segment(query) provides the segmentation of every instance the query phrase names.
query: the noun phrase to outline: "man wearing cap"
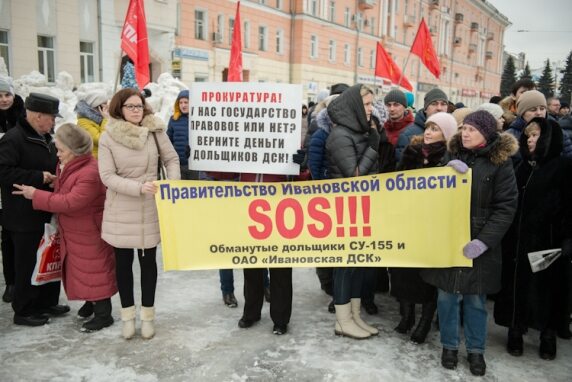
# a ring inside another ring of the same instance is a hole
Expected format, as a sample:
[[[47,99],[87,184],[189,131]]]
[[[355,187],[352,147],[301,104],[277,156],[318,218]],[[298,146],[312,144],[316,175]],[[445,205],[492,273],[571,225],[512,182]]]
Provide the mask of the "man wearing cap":
[[[7,80],[0,79],[0,136],[15,126],[19,117],[25,114],[24,102],[20,96],[15,94],[13,87]],[[5,302],[12,303],[14,284],[14,253],[13,244],[7,228],[3,227],[1,235],[1,245],[3,272],[6,287],[1,299]],[[0,199],[0,226],[2,219],[2,204]]]
[[[448,97],[440,88],[434,88],[425,95],[424,102],[424,109],[417,112],[414,122],[405,128],[400,134],[397,141],[396,150],[396,156],[398,161],[400,162],[403,151],[410,141],[413,136],[423,134],[425,126],[426,119],[437,112],[447,112],[448,108]]]
[[[14,312],[14,323],[18,325],[39,326],[48,322],[49,315],[56,316],[69,312],[69,306],[58,305],[60,286],[60,282],[53,282],[39,286],[31,286],[31,278],[36,262],[36,253],[44,231],[44,224],[50,221],[51,213],[33,210],[31,201],[19,195],[12,194],[14,184],[27,184],[43,190],[49,190],[53,180],[57,161],[56,152],[50,133],[55,123],[55,118],[58,114],[59,100],[53,97],[37,93],[31,93],[25,101],[26,115],[18,119],[16,126],[5,134],[0,140],[0,183],[4,203],[2,224],[9,230],[14,245],[15,259],[15,281],[12,305]]]
[[[397,142],[399,135],[406,127],[414,122],[414,116],[407,108],[407,100],[405,94],[398,89],[392,89],[384,98],[384,103],[389,115],[389,119],[385,122],[384,127],[388,138],[391,144],[395,146]]]

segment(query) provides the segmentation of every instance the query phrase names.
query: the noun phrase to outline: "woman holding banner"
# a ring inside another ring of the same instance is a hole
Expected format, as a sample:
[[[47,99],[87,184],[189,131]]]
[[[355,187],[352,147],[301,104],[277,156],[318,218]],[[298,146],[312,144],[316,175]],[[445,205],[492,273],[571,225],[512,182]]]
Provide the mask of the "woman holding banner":
[[[435,287],[421,280],[419,268],[391,268],[391,293],[399,302],[401,319],[395,330],[400,333],[405,334],[415,325],[415,304],[422,304],[422,314],[417,326],[411,335],[411,341],[420,344],[424,342],[429,331],[436,308],[436,300],[437,292]],[[447,150],[447,142],[457,131],[457,122],[452,115],[444,112],[440,112],[430,116],[425,123],[424,135],[414,136],[408,146],[404,149],[398,170],[406,170],[436,167],[441,161]]]
[[[461,131],[451,138],[448,149],[443,161],[460,172],[466,172],[469,166],[472,170],[471,199],[470,217],[471,239],[462,249],[464,257],[473,260],[473,267],[457,267],[437,269],[426,269],[421,272],[423,280],[438,288],[437,306],[443,350],[441,359],[442,367],[455,370],[458,362],[457,358],[460,339],[460,303],[463,302],[463,320],[466,347],[471,374],[481,376],[487,371],[484,356],[487,333],[486,295],[499,292],[501,281],[501,256],[500,243],[513,220],[516,209],[518,193],[511,158],[518,150],[518,142],[510,134],[497,132],[497,120],[488,111],[480,110],[466,116]]]
[[[333,124],[333,128],[326,142],[326,154],[328,159],[330,178],[345,178],[378,173],[378,152],[381,138],[376,121],[372,117],[374,95],[373,91],[365,85],[357,84],[348,89],[330,103],[327,110]],[[363,339],[378,334],[378,330],[364,322],[360,316],[362,288],[364,280],[365,268],[348,267],[334,269],[334,281],[333,291],[336,317],[335,334],[357,339]]]
[[[134,337],[136,311],[134,298],[132,265],[134,258],[133,249],[137,249],[138,257],[141,270],[141,292],[142,296],[141,319],[141,336],[146,339],[152,338],[155,332],[153,323],[155,315],[154,303],[157,278],[156,249],[160,241],[158,215],[153,195],[159,190],[154,181],[158,179],[158,160],[166,167],[167,179],[180,179],[180,172],[178,156],[165,132],[167,128],[159,118],[153,116],[151,109],[146,105],[145,98],[137,89],[125,88],[116,93],[111,100],[109,108],[110,120],[99,142],[99,170],[102,182],[108,187],[103,215],[102,238],[114,248],[116,260],[116,275],[122,308],[121,317],[123,324],[122,336],[126,339]]]
[[[563,133],[557,123],[548,119],[537,117],[528,122],[520,139],[520,151],[523,159],[515,169],[519,195],[519,204],[515,220],[503,242],[502,282],[503,288],[495,300],[494,317],[497,324],[508,327],[507,352],[514,356],[521,356],[523,352],[523,335],[529,327],[540,331],[539,357],[550,361],[556,357],[556,332],[564,337],[568,329],[569,319],[567,305],[567,294],[566,273],[569,266],[572,246],[572,169],[570,161],[560,155],[563,143]],[[562,248],[562,255],[546,269],[533,274],[527,253],[556,248]]]

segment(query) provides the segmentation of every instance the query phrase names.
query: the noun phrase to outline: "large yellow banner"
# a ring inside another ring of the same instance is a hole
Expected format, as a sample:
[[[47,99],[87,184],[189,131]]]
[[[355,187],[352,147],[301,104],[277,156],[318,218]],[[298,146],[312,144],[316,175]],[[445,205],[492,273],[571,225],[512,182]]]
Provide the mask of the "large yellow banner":
[[[472,266],[472,261],[462,256],[462,248],[470,239],[470,205],[471,173],[460,175],[450,168],[435,168],[344,179],[302,182],[264,183],[189,181],[161,181],[156,197],[161,231],[164,270],[175,270],[277,267],[335,267],[358,266],[424,267]]]

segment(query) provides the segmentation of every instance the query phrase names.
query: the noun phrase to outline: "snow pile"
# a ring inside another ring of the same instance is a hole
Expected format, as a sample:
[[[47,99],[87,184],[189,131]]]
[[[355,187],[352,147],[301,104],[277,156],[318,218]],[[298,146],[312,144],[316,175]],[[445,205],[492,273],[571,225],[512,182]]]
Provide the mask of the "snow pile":
[[[85,98],[87,94],[95,90],[104,90],[111,98],[113,94],[113,84],[102,82],[83,83],[75,89],[73,77],[67,72],[63,71],[57,74],[56,80],[54,85],[49,84],[45,76],[38,71],[34,71],[15,80],[7,76],[6,68],[3,59],[0,63],[0,78],[4,78],[14,85],[15,92],[24,99],[32,92],[36,92],[50,95],[60,99],[59,111],[63,118],[56,118],[56,128],[65,123],[75,123],[77,119],[74,109],[77,102]],[[183,82],[175,78],[169,73],[162,73],[155,82],[150,83],[145,87],[153,92],[147,101],[157,116],[167,123],[173,112],[173,107],[177,96],[180,91],[189,88]]]

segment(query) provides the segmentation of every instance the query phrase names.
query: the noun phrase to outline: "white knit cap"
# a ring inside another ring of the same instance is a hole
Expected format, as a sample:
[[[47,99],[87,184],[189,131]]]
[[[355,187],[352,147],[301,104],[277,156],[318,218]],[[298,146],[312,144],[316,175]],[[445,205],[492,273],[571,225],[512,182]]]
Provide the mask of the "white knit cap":
[[[484,103],[477,107],[475,111],[478,110],[483,110],[487,111],[495,117],[495,119],[500,119],[502,116],[504,112],[502,108],[502,107],[497,104],[489,103]]]
[[[100,89],[96,89],[91,91],[85,95],[84,100],[91,108],[95,108],[107,102],[110,98],[104,90]]]

